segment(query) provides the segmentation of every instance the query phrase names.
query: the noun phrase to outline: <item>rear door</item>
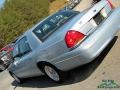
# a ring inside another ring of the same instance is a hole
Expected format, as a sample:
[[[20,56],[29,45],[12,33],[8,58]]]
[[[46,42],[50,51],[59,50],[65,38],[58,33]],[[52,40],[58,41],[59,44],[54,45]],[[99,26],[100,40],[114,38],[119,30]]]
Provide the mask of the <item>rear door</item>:
[[[35,65],[33,58],[32,60],[33,55],[32,54],[32,50],[30,46],[28,40],[27,42],[27,37],[24,37],[22,38],[16,43],[13,54],[15,57],[15,54],[20,56],[16,57],[14,63],[15,67],[15,71],[14,71],[17,76],[22,77],[28,77],[33,75],[34,73],[35,75],[35,68],[32,67]]]

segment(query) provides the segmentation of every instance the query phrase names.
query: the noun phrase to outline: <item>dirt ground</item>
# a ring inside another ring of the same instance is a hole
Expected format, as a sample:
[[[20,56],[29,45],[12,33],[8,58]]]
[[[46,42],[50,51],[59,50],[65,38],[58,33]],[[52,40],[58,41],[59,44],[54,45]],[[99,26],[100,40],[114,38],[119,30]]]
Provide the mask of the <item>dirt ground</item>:
[[[67,78],[66,82],[62,84],[57,84],[53,82],[46,77],[39,77],[26,79],[26,81],[24,84],[20,85],[15,82],[10,76],[7,71],[1,72],[0,75],[0,90],[113,90],[120,90],[120,88],[110,88],[112,89],[98,88],[98,86],[99,86],[105,82],[108,83],[114,80],[114,83],[120,86],[120,30],[119,32],[116,36],[108,46],[101,54],[101,55],[92,62],[88,64],[70,71],[71,72],[71,76]],[[89,7],[92,0],[82,0],[82,1],[75,9],[75,10],[79,10],[81,11],[87,7]],[[113,0],[111,1],[115,4],[113,5],[119,6],[120,4],[120,0]]]

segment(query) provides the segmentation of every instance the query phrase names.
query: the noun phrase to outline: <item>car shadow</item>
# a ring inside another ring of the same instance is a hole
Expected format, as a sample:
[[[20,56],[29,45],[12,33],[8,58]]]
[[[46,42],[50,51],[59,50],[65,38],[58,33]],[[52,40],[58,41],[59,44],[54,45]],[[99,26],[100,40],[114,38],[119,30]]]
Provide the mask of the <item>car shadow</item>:
[[[97,69],[104,59],[111,49],[115,43],[118,37],[116,35],[115,37],[111,42],[99,56],[94,60],[90,63],[79,67],[68,72],[70,72],[70,75],[67,79],[66,77],[66,81],[64,83],[60,84],[54,82],[49,79],[48,77],[44,76],[37,77],[33,78],[26,79],[25,83],[23,84],[17,84],[16,80],[15,82],[14,80],[11,84],[16,87],[26,87],[37,88],[41,88],[56,87],[66,85],[68,85],[80,82],[86,79],[91,75],[92,75],[93,72]],[[104,72],[103,73],[104,75]]]

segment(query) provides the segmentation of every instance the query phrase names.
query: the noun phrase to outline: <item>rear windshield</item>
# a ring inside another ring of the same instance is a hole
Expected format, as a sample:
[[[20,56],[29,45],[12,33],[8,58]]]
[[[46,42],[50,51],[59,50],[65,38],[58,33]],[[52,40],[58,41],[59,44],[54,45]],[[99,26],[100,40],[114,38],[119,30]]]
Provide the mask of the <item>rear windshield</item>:
[[[48,39],[49,34],[50,35],[55,31],[61,26],[69,20],[76,15],[77,15],[78,12],[68,11],[61,11],[59,12],[58,12],[47,19],[37,26],[33,31],[34,34],[42,41],[44,41],[47,37]]]

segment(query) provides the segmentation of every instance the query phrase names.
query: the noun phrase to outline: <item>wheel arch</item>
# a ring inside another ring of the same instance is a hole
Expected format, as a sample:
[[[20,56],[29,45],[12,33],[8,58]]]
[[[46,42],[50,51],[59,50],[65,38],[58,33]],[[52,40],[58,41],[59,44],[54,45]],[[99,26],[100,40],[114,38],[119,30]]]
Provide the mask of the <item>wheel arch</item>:
[[[38,63],[37,61],[37,66],[43,73],[43,66],[45,65],[49,65],[57,69],[58,70],[59,70],[55,65],[49,62],[45,61],[39,61]]]

